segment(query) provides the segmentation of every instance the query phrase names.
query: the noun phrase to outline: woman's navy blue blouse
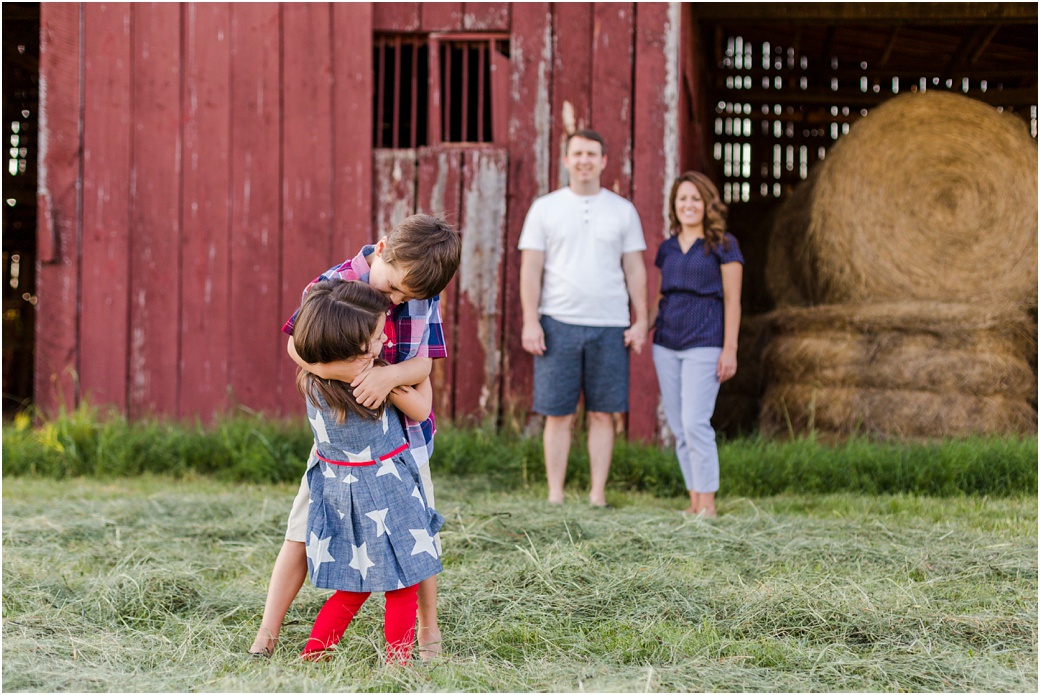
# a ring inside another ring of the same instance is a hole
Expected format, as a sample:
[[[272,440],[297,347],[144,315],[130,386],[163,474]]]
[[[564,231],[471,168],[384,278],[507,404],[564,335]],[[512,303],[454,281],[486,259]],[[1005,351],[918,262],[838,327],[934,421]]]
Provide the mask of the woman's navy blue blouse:
[[[712,252],[705,254],[703,240],[699,238],[684,254],[676,237],[671,237],[660,245],[654,264],[661,270],[661,298],[655,328],[654,343],[673,350],[682,350],[697,347],[722,347],[724,340],[724,310],[722,276],[720,265],[735,262],[743,264],[744,260],[735,237],[725,233],[725,243],[717,246]]]

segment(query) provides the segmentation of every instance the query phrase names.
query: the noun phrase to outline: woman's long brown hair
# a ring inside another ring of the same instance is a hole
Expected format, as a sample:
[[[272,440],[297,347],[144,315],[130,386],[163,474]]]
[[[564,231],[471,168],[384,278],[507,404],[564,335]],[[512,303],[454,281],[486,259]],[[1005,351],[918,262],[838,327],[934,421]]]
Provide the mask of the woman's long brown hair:
[[[367,354],[370,340],[389,304],[382,294],[364,282],[331,280],[317,283],[309,290],[296,319],[293,335],[294,347],[300,358],[309,363],[324,363],[353,359]],[[300,393],[318,406],[318,395],[337,413],[337,422],[343,422],[349,411],[371,420],[381,417],[384,406],[369,410],[358,403],[349,384],[339,381],[322,379],[300,368],[297,373],[297,387]]]
[[[718,190],[709,178],[701,172],[693,171],[687,171],[680,175],[672,184],[669,199],[669,212],[670,234],[675,237],[681,230],[681,224],[678,219],[675,210],[675,203],[679,186],[684,182],[689,182],[696,186],[702,198],[704,205],[704,247],[706,256],[721,245],[724,250],[728,249],[728,242],[725,238],[727,206],[721,199]]]

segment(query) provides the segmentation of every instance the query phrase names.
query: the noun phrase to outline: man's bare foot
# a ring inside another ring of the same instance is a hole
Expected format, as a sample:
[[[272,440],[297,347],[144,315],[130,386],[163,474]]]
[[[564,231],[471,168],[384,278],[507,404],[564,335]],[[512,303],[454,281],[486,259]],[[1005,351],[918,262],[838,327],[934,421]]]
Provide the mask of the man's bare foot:
[[[427,662],[435,658],[442,653],[441,633],[438,627],[420,627],[418,630],[418,653],[422,661]]]

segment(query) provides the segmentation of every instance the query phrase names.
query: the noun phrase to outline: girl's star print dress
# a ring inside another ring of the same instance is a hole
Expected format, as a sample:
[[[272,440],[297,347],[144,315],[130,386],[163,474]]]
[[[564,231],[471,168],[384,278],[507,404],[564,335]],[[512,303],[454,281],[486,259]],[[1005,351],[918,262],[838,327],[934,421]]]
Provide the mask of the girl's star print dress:
[[[306,549],[310,577],[315,587],[356,592],[386,592],[412,585],[443,571],[434,536],[443,524],[443,517],[427,505],[418,468],[410,452],[398,412],[388,403],[380,420],[369,420],[349,412],[344,422],[338,424],[336,413],[319,397],[319,407],[307,399],[308,416],[317,446],[317,455],[308,462],[307,478],[310,490]]]

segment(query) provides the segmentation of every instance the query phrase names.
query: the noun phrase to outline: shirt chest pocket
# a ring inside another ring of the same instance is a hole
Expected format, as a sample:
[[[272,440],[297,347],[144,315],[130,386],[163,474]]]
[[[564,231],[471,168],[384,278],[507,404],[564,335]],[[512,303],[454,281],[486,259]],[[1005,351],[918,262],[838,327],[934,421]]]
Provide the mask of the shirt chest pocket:
[[[591,236],[598,250],[602,252],[611,252],[620,255],[623,245],[625,231],[620,218],[616,216],[593,216],[589,223]]]

